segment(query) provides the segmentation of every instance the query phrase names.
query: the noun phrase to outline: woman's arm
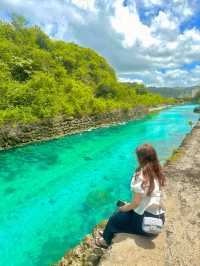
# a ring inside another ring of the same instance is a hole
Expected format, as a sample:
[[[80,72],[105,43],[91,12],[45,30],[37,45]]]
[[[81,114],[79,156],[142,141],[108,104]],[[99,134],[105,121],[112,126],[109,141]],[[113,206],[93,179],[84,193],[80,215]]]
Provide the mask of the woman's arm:
[[[123,212],[127,212],[134,209],[139,206],[140,202],[141,202],[141,198],[142,198],[140,193],[134,193],[134,195],[132,201],[129,203],[127,203],[121,207],[118,208],[119,211]]]

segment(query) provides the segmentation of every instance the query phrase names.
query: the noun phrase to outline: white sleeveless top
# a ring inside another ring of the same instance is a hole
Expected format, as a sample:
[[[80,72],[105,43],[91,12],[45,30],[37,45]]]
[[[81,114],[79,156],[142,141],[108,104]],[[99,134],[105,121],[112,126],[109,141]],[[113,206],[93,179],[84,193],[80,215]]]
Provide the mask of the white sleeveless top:
[[[136,174],[132,177],[131,184],[131,191],[135,192],[136,193],[140,193],[142,197],[142,199],[138,207],[133,210],[140,215],[141,215],[145,212],[143,211],[147,211],[153,214],[157,215],[165,212],[163,205],[163,193],[159,188],[159,184],[158,180],[154,179],[154,182],[155,186],[150,196],[147,196],[148,186],[146,186],[143,190],[142,186],[143,178],[142,170],[141,169],[139,174],[135,179]]]

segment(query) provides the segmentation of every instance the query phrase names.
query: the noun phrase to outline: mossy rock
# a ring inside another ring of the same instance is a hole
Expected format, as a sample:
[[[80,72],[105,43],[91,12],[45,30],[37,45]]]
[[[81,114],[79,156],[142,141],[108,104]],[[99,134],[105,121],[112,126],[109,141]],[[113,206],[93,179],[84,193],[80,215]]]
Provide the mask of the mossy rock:
[[[96,191],[93,191],[88,194],[85,202],[84,205],[88,206],[86,207],[98,208],[102,207],[102,206],[107,204],[110,200],[112,196],[111,195],[109,190],[102,191],[98,190],[94,190]]]
[[[167,159],[165,164],[167,164],[171,162],[175,162],[176,161],[183,156],[184,152],[182,149],[174,149],[171,156]]]

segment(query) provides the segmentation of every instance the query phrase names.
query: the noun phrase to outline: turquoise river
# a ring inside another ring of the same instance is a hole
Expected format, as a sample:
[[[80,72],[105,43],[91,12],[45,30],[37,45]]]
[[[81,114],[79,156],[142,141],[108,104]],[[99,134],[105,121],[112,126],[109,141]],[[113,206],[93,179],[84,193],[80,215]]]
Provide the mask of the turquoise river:
[[[0,266],[45,266],[57,261],[68,249],[76,245],[98,223],[103,219],[108,217],[115,208],[115,202],[119,199],[128,200],[130,196],[129,185],[133,172],[137,165],[134,151],[138,145],[149,142],[154,145],[163,164],[166,160],[179,145],[187,133],[191,131],[190,120],[194,126],[200,116],[193,113],[194,105],[183,105],[168,108],[159,112],[150,114],[141,119],[118,125],[97,129],[79,134],[64,137],[54,140],[32,144],[6,151],[0,152]]]

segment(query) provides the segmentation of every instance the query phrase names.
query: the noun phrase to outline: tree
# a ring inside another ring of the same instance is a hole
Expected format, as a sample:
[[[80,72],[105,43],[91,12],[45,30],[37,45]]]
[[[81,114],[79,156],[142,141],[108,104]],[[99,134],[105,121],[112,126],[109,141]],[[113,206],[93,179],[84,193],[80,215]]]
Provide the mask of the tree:
[[[98,86],[95,91],[95,95],[96,97],[111,98],[115,98],[117,94],[116,85],[114,82],[104,82],[106,83],[102,83],[99,85]]]
[[[30,59],[24,59],[19,57],[13,56],[11,63],[11,73],[14,79],[19,81],[22,82],[27,80],[31,78],[31,75],[33,71],[32,66],[33,61]]]
[[[13,25],[16,30],[22,29],[23,28],[27,25],[27,21],[24,16],[19,15],[15,13],[14,12],[11,16],[12,25]]]

